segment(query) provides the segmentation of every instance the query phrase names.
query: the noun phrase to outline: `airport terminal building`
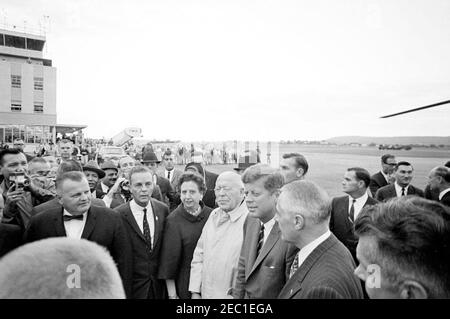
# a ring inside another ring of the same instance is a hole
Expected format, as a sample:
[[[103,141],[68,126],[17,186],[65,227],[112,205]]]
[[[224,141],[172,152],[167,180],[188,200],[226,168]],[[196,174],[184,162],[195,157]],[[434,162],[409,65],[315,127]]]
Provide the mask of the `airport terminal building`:
[[[25,142],[30,144],[50,142],[56,142],[56,133],[72,133],[86,127],[79,125],[57,125],[56,98],[56,68],[52,66],[52,60],[43,58],[43,51],[46,40],[45,36],[2,29],[0,29],[0,144],[12,143],[15,138],[22,138]]]

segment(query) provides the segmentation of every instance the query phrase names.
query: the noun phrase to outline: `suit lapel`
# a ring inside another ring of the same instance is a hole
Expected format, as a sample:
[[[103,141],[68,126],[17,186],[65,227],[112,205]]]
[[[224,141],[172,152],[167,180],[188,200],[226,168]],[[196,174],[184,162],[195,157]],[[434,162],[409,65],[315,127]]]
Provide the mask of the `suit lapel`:
[[[160,223],[160,219],[158,215],[159,213],[155,208],[153,200],[151,200],[151,204],[153,213],[154,223],[154,229],[153,248],[155,247],[159,238],[160,229],[161,227]]]
[[[257,257],[251,271],[249,275],[254,271],[261,262],[271,250],[278,240],[279,240],[280,236],[279,234],[280,232],[277,221],[275,222],[269,235],[266,241],[261,249],[260,253]]]
[[[87,213],[87,219],[82,233],[81,238],[88,239],[93,230],[94,230],[96,222],[96,217],[97,217],[94,209],[91,207]]]
[[[337,240],[335,236],[332,233],[327,239],[314,249],[290,279],[280,294],[284,295],[286,294],[290,298],[302,289],[302,284],[306,276],[314,265],[316,264],[321,257],[329,248],[335,244]]]
[[[61,237],[65,237],[67,236],[64,225],[63,221],[63,217],[62,217],[64,212],[64,208],[62,208],[57,210],[55,215],[54,218],[54,223],[56,235]]]
[[[416,194],[416,192],[413,186],[411,185],[409,185],[407,193],[407,195],[412,195]]]
[[[251,235],[251,238],[249,242],[249,251],[248,260],[246,264],[246,268],[245,275],[246,273],[246,278],[248,278],[256,261],[257,257],[257,245],[259,234],[260,227],[260,223],[259,220],[255,219],[249,219],[252,217],[248,217],[248,222],[252,221],[251,226],[249,226],[248,231],[250,237]]]
[[[337,210],[340,212],[344,215],[343,218],[344,221],[345,219],[345,224],[347,229],[352,229],[353,227],[353,225],[349,217],[349,200],[347,196],[343,197],[342,198],[342,199],[340,203],[339,202],[340,207],[341,208]]]
[[[129,202],[128,202],[125,210],[124,213],[123,213],[126,220],[131,226],[133,229],[144,242],[146,242],[142,232],[139,227],[132,213]]]

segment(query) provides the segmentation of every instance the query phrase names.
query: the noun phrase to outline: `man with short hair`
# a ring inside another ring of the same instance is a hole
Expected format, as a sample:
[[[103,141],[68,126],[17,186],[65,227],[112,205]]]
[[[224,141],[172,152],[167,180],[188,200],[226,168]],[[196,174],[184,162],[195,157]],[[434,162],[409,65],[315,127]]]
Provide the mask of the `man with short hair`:
[[[370,205],[374,205],[378,202],[371,197],[368,196],[367,190],[371,179],[368,171],[362,168],[356,167],[348,168],[344,175],[342,183],[342,191],[348,195],[333,198],[331,206],[330,231],[348,248],[354,259],[356,262],[356,250],[357,240],[354,235],[353,230],[354,221],[363,208]]]
[[[25,155],[28,162],[29,162],[35,157],[30,155],[29,155],[24,152],[25,144],[23,139],[19,138],[18,138],[13,141],[13,148],[17,149]]]
[[[413,167],[410,163],[405,161],[397,162],[394,173],[395,183],[381,187],[376,193],[374,198],[381,202],[389,200],[391,198],[404,196],[409,195],[413,195],[421,197],[424,197],[424,194],[422,190],[410,184],[413,177]]]
[[[175,154],[169,149],[168,148],[163,155],[163,169],[158,171],[159,176],[163,177],[169,180],[173,189],[177,191],[179,177],[180,177],[183,172],[175,167]]]
[[[72,154],[74,149],[74,146],[72,141],[67,139],[62,139],[59,144],[59,153],[60,157],[59,160],[59,164],[61,164],[61,163],[72,159],[76,160],[76,158],[72,158]]]
[[[112,258],[104,248],[90,241],[65,238],[49,238],[20,247],[3,258],[0,263],[0,299],[115,299],[124,299],[125,295],[120,276]]]
[[[447,167],[443,166],[438,166],[431,170],[429,174],[429,178],[428,183],[431,191],[435,191],[439,194],[438,197],[439,202],[447,206],[450,206],[450,171]]]
[[[283,155],[281,160],[280,167],[281,172],[285,179],[286,184],[296,180],[300,180],[304,179],[307,172],[309,168],[308,162],[304,156],[298,153],[289,153]]]
[[[299,250],[292,264],[290,278],[277,297],[281,299],[336,299],[363,299],[363,294],[359,280],[353,274],[355,264],[349,250],[329,231],[330,201],[326,192],[311,182],[302,180],[289,183],[283,187],[277,202],[277,219],[281,232],[282,239],[295,245]]]
[[[376,192],[378,189],[387,185],[393,183],[394,179],[393,175],[396,165],[396,160],[394,155],[388,154],[384,154],[381,158],[381,163],[382,169],[371,177],[370,185],[369,186],[372,196],[375,196]]]
[[[132,168],[136,166],[136,162],[132,157],[127,155],[119,159],[119,176],[124,178],[128,178],[129,172],[130,172]]]
[[[154,186],[152,173],[145,165],[132,168],[129,174],[130,189],[132,194],[132,200],[116,208],[115,211],[119,212],[123,220],[127,234],[130,240],[132,248],[132,279],[131,298],[136,299],[163,299],[166,295],[166,290],[164,281],[157,278],[157,273],[159,262],[159,258],[166,218],[169,213],[168,207],[161,202],[151,198]]]
[[[450,256],[448,243],[450,242],[450,217],[449,210],[439,203],[417,197],[404,197],[394,199],[386,203],[381,203],[364,210],[355,221],[355,232],[359,239],[357,250],[357,257],[360,263],[355,270],[355,275],[365,282],[365,288],[369,297],[373,299],[446,299],[450,298]]]
[[[295,246],[281,240],[279,227],[275,219],[276,209],[276,201],[280,190],[284,183],[284,179],[280,172],[265,164],[256,164],[246,169],[242,176],[246,194],[245,201],[250,214],[244,224],[244,238],[239,260],[236,284],[233,290],[233,298],[238,299],[248,298],[253,299],[275,299],[289,278],[290,267],[297,250]]]
[[[220,174],[217,179],[215,190],[217,203],[219,207],[212,211],[208,219],[203,228],[202,233],[195,248],[191,265],[189,288],[192,294],[192,299],[217,299],[229,298],[236,279],[238,263],[243,240],[243,225],[248,214],[248,210],[244,202],[244,187],[240,175],[234,172],[227,171]]]
[[[130,291],[131,284],[130,279],[131,272],[130,255],[131,246],[126,234],[124,226],[120,217],[117,213],[108,208],[91,205],[91,194],[88,182],[84,174],[81,172],[72,171],[61,174],[57,179],[56,183],[58,198],[61,206],[53,208],[31,217],[29,225],[24,237],[26,242],[31,242],[50,237],[66,237],[79,239],[82,238],[95,242],[107,249],[117,264],[127,295]]]
[[[424,196],[426,199],[439,201],[439,197],[440,191],[436,188],[435,187],[432,191],[430,188],[430,184],[428,183],[425,188],[424,192]],[[443,166],[449,169],[450,169],[450,161],[447,161]]]

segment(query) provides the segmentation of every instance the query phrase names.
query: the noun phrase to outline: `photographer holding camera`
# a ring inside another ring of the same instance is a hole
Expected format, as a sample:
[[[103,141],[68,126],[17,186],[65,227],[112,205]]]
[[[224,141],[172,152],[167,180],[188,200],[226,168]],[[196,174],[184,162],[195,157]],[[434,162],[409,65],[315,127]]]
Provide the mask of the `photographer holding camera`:
[[[0,151],[0,168],[4,179],[0,186],[0,191],[3,197],[4,203],[4,208],[2,220],[3,223],[19,225],[24,230],[28,225],[33,207],[54,198],[54,191],[51,190],[50,182],[42,184],[34,178],[38,171],[34,171],[31,174],[32,178],[28,174],[29,168],[27,160],[24,154],[17,149],[8,149]],[[35,168],[40,172],[43,165],[35,165]],[[42,188],[49,185],[49,189]]]

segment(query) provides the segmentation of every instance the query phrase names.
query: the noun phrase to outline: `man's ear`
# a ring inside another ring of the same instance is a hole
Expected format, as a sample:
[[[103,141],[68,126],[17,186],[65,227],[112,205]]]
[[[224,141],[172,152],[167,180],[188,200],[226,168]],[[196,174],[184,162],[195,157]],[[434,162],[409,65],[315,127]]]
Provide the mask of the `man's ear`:
[[[428,294],[425,288],[419,283],[415,281],[411,280],[408,280],[400,284],[400,298],[405,299],[426,299],[428,298]]]
[[[305,220],[303,216],[299,214],[295,214],[294,217],[294,226],[296,230],[302,230],[304,228],[305,224]]]
[[[304,175],[304,169],[302,168],[298,168],[296,171],[296,176],[300,178],[301,177]]]

